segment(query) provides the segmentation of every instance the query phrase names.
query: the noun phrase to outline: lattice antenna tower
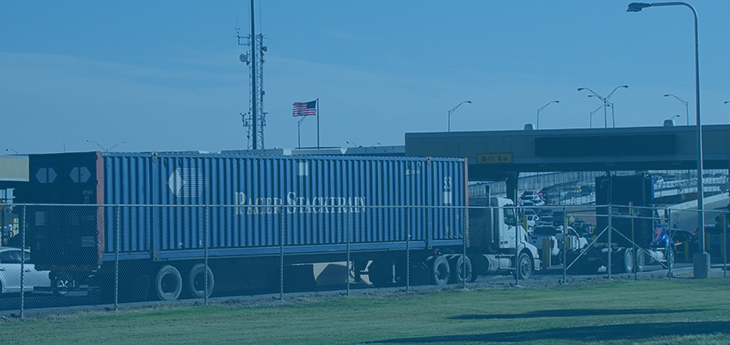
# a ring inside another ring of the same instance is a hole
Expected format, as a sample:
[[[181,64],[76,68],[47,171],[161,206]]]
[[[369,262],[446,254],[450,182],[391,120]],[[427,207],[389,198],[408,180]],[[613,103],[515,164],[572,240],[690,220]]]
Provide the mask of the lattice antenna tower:
[[[264,55],[267,51],[267,47],[264,44],[264,37],[262,33],[255,34],[254,11],[254,1],[251,0],[251,30],[249,35],[241,36],[239,27],[237,22],[236,32],[239,46],[249,46],[249,51],[242,53],[239,57],[241,61],[249,66],[249,88],[250,92],[249,99],[249,109],[248,113],[241,113],[243,126],[247,131],[247,149],[264,149],[264,128],[266,125],[266,117],[267,113],[263,111],[263,99],[265,92],[263,89],[263,71]]]

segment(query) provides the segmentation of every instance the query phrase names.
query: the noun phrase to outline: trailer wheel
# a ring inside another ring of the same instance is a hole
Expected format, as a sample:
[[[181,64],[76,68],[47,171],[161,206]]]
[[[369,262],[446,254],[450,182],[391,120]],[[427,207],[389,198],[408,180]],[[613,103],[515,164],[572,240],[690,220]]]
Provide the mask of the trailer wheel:
[[[518,257],[517,268],[517,272],[520,280],[526,280],[530,278],[534,269],[533,265],[533,261],[529,254],[522,252]]]
[[[158,272],[156,276],[154,289],[159,300],[167,301],[172,300],[176,300],[179,296],[182,290],[182,286],[183,284],[180,272],[173,266],[169,265],[164,265]]]
[[[454,255],[449,260],[451,273],[452,271],[450,282],[453,283],[463,283],[464,281],[471,282],[473,273],[472,270],[471,260],[469,258],[462,255]]]
[[[442,286],[447,284],[450,279],[450,269],[449,264],[447,260],[444,256],[438,256],[433,258],[430,265],[431,269],[431,280],[434,285]]]
[[[211,269],[200,263],[192,267],[188,276],[187,283],[188,292],[192,298],[203,298],[211,295],[214,287],[214,277]],[[205,282],[205,277],[206,271],[208,276],[208,285],[206,291]]]

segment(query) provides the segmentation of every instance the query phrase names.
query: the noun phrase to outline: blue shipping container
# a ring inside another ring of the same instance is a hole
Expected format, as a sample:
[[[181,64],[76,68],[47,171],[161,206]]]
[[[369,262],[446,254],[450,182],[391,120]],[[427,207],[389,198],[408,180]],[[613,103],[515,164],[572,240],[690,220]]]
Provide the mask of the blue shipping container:
[[[207,242],[210,257],[262,256],[279,254],[282,244],[288,254],[319,254],[344,252],[349,241],[352,251],[404,250],[409,230],[411,249],[461,244],[465,229],[464,218],[467,195],[466,162],[462,159],[418,158],[248,156],[220,154],[90,153],[30,155],[31,202],[37,204],[74,204],[66,207],[36,206],[31,217],[32,242],[37,253],[55,253],[33,255],[38,263],[89,266],[100,265],[102,261],[113,260],[118,243],[121,260],[144,259],[164,260],[202,257]],[[57,253],[67,253],[61,261]],[[114,241],[118,227],[119,242]]]

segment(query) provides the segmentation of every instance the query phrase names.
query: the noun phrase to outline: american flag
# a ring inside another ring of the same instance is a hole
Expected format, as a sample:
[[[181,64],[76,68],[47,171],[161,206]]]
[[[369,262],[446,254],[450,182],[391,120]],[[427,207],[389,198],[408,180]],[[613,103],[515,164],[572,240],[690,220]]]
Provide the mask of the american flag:
[[[303,102],[297,102],[293,103],[293,117],[306,116],[316,116],[316,111],[317,107],[316,105],[317,101]]]

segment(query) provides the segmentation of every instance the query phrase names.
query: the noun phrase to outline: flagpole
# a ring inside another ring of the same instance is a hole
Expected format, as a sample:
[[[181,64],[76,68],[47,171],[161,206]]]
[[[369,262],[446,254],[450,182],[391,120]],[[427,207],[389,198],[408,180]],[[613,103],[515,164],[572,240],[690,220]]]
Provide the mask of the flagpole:
[[[317,97],[316,101],[317,111],[316,117],[317,115],[317,147],[319,150],[320,146],[320,142],[319,129],[319,125],[320,121],[319,120],[320,116],[319,107],[319,100]]]

